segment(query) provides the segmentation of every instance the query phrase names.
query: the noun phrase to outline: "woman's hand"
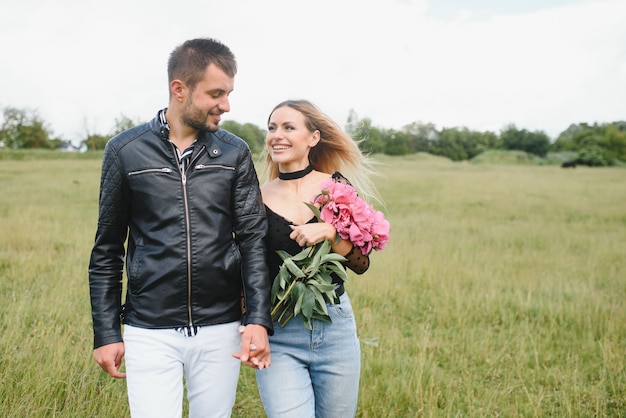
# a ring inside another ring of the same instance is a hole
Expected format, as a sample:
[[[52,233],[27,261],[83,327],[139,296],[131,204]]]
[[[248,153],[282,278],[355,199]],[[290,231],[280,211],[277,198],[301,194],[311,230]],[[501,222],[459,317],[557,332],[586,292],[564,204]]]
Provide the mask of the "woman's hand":
[[[348,240],[343,240],[336,241],[337,232],[334,226],[328,223],[315,223],[296,226],[291,226],[292,231],[290,235],[290,238],[297,242],[302,247],[309,247],[322,242],[327,239],[331,241],[331,248],[333,252],[342,255],[346,255],[352,248],[352,243]]]
[[[290,235],[290,238],[298,243],[302,247],[309,247],[322,242],[327,239],[334,241],[336,235],[336,231],[335,227],[328,223],[314,223],[295,226],[291,226],[292,231]]]

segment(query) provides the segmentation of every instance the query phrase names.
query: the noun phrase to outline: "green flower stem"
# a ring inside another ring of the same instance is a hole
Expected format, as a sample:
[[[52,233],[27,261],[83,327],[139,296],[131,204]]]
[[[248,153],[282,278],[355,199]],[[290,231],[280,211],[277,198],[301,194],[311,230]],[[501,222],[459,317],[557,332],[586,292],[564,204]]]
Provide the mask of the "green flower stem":
[[[271,312],[271,316],[274,317],[279,311],[279,309],[282,305],[285,300],[288,300],[290,295],[291,291],[297,282],[297,281],[296,277],[294,279],[290,285],[285,292],[283,298],[279,300],[279,301]]]

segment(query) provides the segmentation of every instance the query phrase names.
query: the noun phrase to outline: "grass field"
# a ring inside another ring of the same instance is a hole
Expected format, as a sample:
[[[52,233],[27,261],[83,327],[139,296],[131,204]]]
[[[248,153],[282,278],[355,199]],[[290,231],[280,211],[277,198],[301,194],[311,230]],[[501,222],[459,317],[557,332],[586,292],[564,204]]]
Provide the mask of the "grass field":
[[[362,373],[358,417],[626,417],[626,168],[565,170],[555,166],[455,163],[429,156],[417,155],[405,158],[379,157],[381,176],[375,180],[386,203],[392,239],[384,251],[372,255],[372,267],[364,276],[351,276],[348,288],[356,314],[362,346]],[[0,417],[125,417],[128,413],[124,382],[108,378],[93,361],[87,265],[95,231],[100,167],[100,158],[59,158],[0,159]],[[263,417],[252,369],[242,370],[234,417]]]

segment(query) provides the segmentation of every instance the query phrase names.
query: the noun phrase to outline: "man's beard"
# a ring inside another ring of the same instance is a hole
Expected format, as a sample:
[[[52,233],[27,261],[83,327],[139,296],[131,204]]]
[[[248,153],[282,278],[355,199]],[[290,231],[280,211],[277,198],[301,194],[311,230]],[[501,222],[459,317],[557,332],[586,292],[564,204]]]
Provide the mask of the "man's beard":
[[[208,116],[190,102],[188,102],[185,106],[181,117],[181,121],[186,125],[190,127],[199,131],[204,131],[215,132],[218,128],[217,124],[213,125],[214,124],[209,125],[206,121]]]

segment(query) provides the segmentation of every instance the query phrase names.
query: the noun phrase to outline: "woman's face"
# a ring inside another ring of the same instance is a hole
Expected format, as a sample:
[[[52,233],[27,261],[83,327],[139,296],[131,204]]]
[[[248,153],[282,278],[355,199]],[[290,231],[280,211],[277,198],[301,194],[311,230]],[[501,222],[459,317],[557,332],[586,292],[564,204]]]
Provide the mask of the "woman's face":
[[[308,158],[310,149],[318,143],[320,138],[320,134],[318,130],[312,132],[308,130],[305,121],[304,115],[298,111],[286,106],[277,109],[270,115],[266,140],[268,151],[272,161],[289,169],[289,171],[293,171],[305,168],[309,163]]]

